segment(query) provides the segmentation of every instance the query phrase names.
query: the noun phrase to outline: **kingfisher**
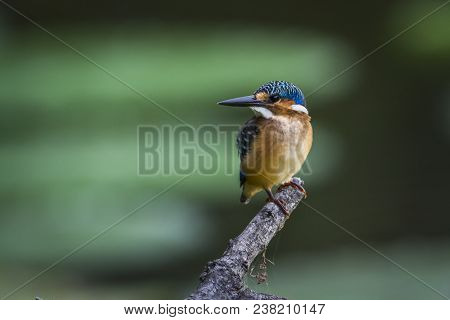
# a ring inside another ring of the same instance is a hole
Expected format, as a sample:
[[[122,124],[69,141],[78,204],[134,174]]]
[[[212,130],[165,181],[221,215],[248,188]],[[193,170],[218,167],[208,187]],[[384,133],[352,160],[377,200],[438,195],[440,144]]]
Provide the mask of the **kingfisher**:
[[[275,198],[272,192],[272,188],[277,185],[281,187],[290,185],[300,190],[306,197],[306,192],[300,179],[293,177],[300,170],[308,155],[312,146],[313,132],[304,96],[301,90],[295,85],[286,81],[271,81],[261,86],[251,95],[218,102],[219,105],[238,107],[247,107],[254,111],[255,115],[242,126],[237,137],[237,144],[240,161],[240,185],[242,189],[240,201],[245,204],[249,203],[251,198],[257,193],[264,190],[267,194],[270,201],[276,204],[285,215],[289,216],[289,212],[281,202]]]

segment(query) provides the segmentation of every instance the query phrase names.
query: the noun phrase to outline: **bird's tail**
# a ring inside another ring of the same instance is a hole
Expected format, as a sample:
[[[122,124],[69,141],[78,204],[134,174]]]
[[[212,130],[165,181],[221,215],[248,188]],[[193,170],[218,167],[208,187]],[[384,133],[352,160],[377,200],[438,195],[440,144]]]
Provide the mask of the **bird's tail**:
[[[240,200],[241,203],[247,204],[249,203],[251,198],[258,192],[262,190],[262,188],[258,186],[253,185],[248,183],[244,183]]]
[[[243,191],[240,198],[240,202],[246,204],[248,204],[250,202],[250,198],[249,198],[246,196],[245,195]]]

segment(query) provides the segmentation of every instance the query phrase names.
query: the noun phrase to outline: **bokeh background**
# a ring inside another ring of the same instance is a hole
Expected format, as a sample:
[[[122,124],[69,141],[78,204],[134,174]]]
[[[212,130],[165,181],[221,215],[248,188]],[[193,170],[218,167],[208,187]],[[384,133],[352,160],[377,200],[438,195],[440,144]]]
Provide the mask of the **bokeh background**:
[[[449,144],[450,140],[450,5],[443,8],[319,90],[322,85],[369,52],[428,14],[445,1],[259,1],[191,2],[155,1],[5,1],[108,71],[193,126],[205,124],[240,124],[252,115],[250,111],[221,108],[214,103],[220,100],[250,93],[264,82],[277,79],[295,82],[305,92],[316,136],[310,159],[311,174],[304,177],[309,193],[308,204],[350,231],[443,294],[450,296]],[[0,2],[0,297],[6,297],[10,292],[178,180],[180,176],[137,176],[137,125],[177,125],[178,121]],[[182,299],[195,288],[204,264],[222,253],[228,240],[238,234],[266,200],[261,194],[247,207],[239,203],[238,177],[219,172],[212,176],[192,175],[106,233],[13,294],[10,299],[158,299]],[[266,253],[271,261],[268,283],[259,285],[250,277],[247,282],[252,288],[297,299],[437,299],[441,296],[304,205],[300,206]],[[237,155],[228,155],[234,166],[239,167]]]

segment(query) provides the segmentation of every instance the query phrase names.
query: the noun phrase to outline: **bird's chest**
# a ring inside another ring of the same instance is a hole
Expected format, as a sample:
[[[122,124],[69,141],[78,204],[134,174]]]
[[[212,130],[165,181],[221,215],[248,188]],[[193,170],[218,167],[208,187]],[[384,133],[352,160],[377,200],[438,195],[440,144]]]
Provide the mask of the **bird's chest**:
[[[285,162],[286,161],[296,161],[301,155],[302,146],[304,141],[304,130],[305,132],[304,124],[300,121],[294,120],[282,116],[278,117],[274,117],[266,122],[261,129],[260,142],[264,155],[263,156],[272,162],[277,161]]]
[[[281,116],[275,116],[269,119],[265,119],[259,118],[257,125],[258,128],[256,137],[248,152],[241,162],[241,169],[245,174],[249,183],[264,185],[268,187],[286,181],[299,171],[310,149],[312,138],[312,132],[310,124],[308,120],[305,121]]]

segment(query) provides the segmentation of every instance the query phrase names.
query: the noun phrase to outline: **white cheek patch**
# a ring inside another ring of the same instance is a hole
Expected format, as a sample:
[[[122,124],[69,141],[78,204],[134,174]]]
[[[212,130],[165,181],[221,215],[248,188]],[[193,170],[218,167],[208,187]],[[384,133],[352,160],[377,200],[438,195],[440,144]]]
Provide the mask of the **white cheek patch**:
[[[266,119],[269,119],[273,117],[274,116],[272,112],[268,109],[263,107],[251,107],[252,110]]]
[[[308,111],[306,107],[302,105],[298,104],[295,104],[290,107],[295,111],[300,112],[302,112],[308,114]]]

